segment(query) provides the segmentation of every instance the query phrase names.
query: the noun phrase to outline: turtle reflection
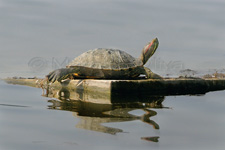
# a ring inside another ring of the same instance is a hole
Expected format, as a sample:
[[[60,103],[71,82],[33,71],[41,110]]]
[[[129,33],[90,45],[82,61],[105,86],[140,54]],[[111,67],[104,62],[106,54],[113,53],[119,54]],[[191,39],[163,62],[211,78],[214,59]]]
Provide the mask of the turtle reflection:
[[[48,106],[49,109],[53,109],[71,111],[75,117],[81,119],[76,126],[78,128],[105,133],[114,134],[124,132],[122,129],[109,127],[106,123],[121,122],[131,121],[135,120],[139,120],[152,126],[155,130],[159,130],[159,125],[150,118],[158,113],[150,108],[166,108],[161,104],[164,100],[164,96],[154,96],[146,94],[140,94],[134,93],[130,94],[116,93],[109,93],[96,90],[93,92],[87,90],[80,84],[75,88],[76,89],[64,86],[59,90],[52,88],[46,89],[46,92],[43,92],[43,96],[45,96],[58,99],[52,99],[47,102],[52,104]],[[129,113],[134,110],[143,110],[143,115],[139,116]],[[144,137],[140,139],[156,142],[158,141],[158,138],[152,137]],[[80,82],[83,83],[82,79]],[[66,84],[67,82],[62,83]]]
[[[151,100],[151,102],[145,103],[135,102],[137,103],[131,103],[109,104],[103,104],[89,103],[81,101],[64,99],[60,100],[50,100],[48,101],[52,104],[48,106],[50,110],[51,109],[64,110],[73,112],[74,116],[80,119],[80,122],[75,126],[78,128],[106,133],[113,134],[120,133],[118,132],[123,132],[123,130],[116,128],[107,127],[104,123],[121,122],[129,121],[138,120],[145,122],[154,127],[154,129],[159,129],[159,126],[155,121],[151,120],[151,117],[157,115],[156,111],[149,109],[152,108],[163,108],[162,102],[164,99],[164,97],[158,97],[158,99]],[[130,114],[129,112],[137,109],[141,109],[145,112],[142,116],[138,116]]]

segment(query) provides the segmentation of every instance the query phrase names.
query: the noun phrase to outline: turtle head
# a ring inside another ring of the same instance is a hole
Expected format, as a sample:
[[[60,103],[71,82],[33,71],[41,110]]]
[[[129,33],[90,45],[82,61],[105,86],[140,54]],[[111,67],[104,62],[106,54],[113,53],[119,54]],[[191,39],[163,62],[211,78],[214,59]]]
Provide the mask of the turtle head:
[[[159,44],[158,39],[156,38],[154,39],[150,42],[143,48],[142,53],[140,57],[140,58],[143,63],[143,65],[147,62],[150,57],[154,54]]]

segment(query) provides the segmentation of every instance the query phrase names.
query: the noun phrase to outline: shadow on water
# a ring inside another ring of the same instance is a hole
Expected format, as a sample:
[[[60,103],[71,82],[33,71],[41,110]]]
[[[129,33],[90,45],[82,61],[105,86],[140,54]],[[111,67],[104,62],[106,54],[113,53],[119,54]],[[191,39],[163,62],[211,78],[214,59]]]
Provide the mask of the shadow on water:
[[[45,96],[53,98],[58,98],[56,99],[51,99],[47,101],[51,104],[47,107],[50,109],[70,111],[72,112],[73,116],[80,119],[79,123],[75,125],[77,128],[111,134],[114,135],[118,133],[124,132],[122,129],[109,127],[102,123],[124,122],[129,121],[139,120],[151,126],[156,130],[159,130],[159,125],[155,121],[151,119],[151,117],[157,115],[157,112],[151,108],[163,109],[161,108],[168,108],[161,105],[165,97],[163,96],[148,96],[142,95],[138,101],[136,97],[132,97],[132,95],[124,95],[121,97],[117,97],[117,102],[118,103],[112,103],[111,97],[99,93],[95,93],[85,92],[85,90],[76,90],[72,91],[66,88],[63,88],[59,91],[51,89],[42,96]],[[153,142],[158,142],[159,137],[151,136],[149,137],[141,137],[141,139]],[[140,116],[135,115],[128,113],[134,110],[143,110],[144,114]],[[106,103],[94,103],[90,102],[90,98],[93,102],[99,100]],[[113,97],[115,100],[116,96]]]

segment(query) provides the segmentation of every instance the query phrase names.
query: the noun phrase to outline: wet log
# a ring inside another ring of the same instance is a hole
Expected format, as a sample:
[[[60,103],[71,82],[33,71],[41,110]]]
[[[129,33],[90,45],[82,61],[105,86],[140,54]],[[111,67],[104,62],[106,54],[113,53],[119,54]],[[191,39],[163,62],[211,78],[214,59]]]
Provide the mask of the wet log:
[[[38,79],[34,78],[33,79],[13,78],[8,78],[4,80],[10,84],[15,84],[24,85],[28,86],[41,88],[47,91],[43,94],[49,97],[53,97],[61,99],[67,99],[81,100],[89,102],[98,103],[114,103],[127,102],[148,101],[152,99],[170,95],[185,95],[200,94],[204,94],[211,91],[224,90],[225,88],[225,79],[209,78],[211,79],[193,78],[180,78],[158,79],[148,79],[126,80],[100,80],[94,79],[72,80],[66,80],[61,83],[58,82],[48,85],[42,79]]]

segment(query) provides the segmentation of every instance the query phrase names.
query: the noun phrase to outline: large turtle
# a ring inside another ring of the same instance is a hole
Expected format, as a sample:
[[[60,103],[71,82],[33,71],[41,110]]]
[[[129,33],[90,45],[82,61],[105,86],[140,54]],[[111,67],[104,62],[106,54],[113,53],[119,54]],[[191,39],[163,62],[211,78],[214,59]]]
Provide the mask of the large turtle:
[[[147,76],[145,78],[161,78],[159,75],[155,74],[148,68],[144,67],[144,65],[148,60],[155,52],[157,48],[159,43],[157,38],[155,38],[144,47],[141,54],[140,58],[135,58],[123,51],[116,49],[106,49],[100,48],[88,51],[75,58],[72,62],[68,64],[66,68],[57,69],[51,72],[46,76],[49,82],[55,82],[56,80],[60,82],[65,79],[72,76],[74,78],[81,78],[104,79],[126,79],[135,78],[142,74]]]

